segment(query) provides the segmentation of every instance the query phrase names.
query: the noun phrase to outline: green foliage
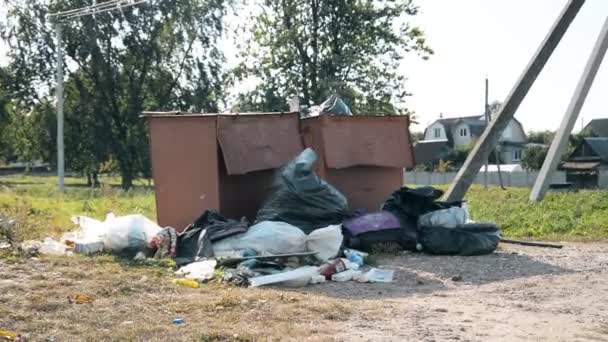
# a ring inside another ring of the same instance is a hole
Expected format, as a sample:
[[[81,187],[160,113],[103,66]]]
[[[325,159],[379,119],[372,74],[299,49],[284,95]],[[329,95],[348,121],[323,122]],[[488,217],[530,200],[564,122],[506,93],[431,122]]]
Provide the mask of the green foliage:
[[[397,70],[408,52],[415,52],[426,58],[432,53],[421,30],[408,24],[407,19],[417,13],[417,8],[411,0],[352,1],[340,0],[314,0],[308,1],[284,0],[263,2],[254,21],[248,26],[240,28],[239,39],[249,33],[242,55],[244,62],[235,72],[236,77],[242,79],[253,78],[260,81],[258,88],[252,93],[242,95],[241,99],[248,106],[253,102],[255,110],[269,110],[286,106],[287,98],[297,94],[304,105],[319,104],[333,93],[339,94],[356,114],[376,114],[405,112],[405,98],[409,95],[403,86],[405,79]],[[268,90],[273,94],[269,99]]]
[[[150,174],[146,132],[143,121],[139,116],[143,110],[172,110],[217,111],[219,99],[222,94],[222,56],[216,44],[222,32],[222,20],[225,10],[224,0],[167,0],[70,20],[62,24],[66,59],[63,66],[67,78],[65,90],[66,144],[66,159],[71,169],[85,172],[97,170],[100,164],[110,159],[116,161],[122,177],[122,187],[130,188],[135,177]],[[49,13],[90,5],[92,1],[75,0],[47,1],[6,1],[8,16],[0,21],[0,33],[11,48],[8,54],[12,81],[8,87],[16,97],[21,107],[25,109],[51,102],[54,85],[55,56],[54,28],[47,18]],[[44,145],[50,150],[54,145]]]
[[[466,196],[473,220],[495,222],[501,227],[503,236],[517,238],[548,239],[560,240],[564,239],[583,240],[606,238],[608,234],[608,190],[581,190],[575,193],[549,192],[541,203],[533,203],[529,201],[530,188],[508,188],[505,192],[496,186],[484,191],[483,186],[473,186]]]
[[[521,162],[522,166],[525,170],[530,171],[540,170],[545,159],[548,151],[548,147],[541,145],[528,145],[524,148]]]
[[[552,131],[544,130],[546,131],[532,132],[528,132],[527,137],[528,143],[541,144],[546,145],[550,145],[552,141],[555,134],[555,132],[550,132]]]

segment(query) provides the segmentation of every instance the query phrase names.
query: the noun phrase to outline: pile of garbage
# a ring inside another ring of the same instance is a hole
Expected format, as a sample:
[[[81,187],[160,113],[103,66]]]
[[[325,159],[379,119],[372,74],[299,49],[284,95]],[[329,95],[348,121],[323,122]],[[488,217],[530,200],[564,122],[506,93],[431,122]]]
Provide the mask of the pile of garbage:
[[[208,210],[180,233],[171,227],[162,227],[141,215],[116,216],[109,214],[104,221],[82,216],[75,216],[71,219],[80,229],[64,235],[59,241],[48,238],[43,241],[27,241],[22,244],[22,250],[35,250],[44,254],[66,255],[76,253],[88,255],[101,252],[119,254],[138,259],[154,258],[159,259],[171,258],[179,268],[176,273],[184,278],[175,283],[195,287],[200,283],[216,278],[241,286],[260,286],[278,283],[297,286],[333,281],[391,282],[395,274],[392,270],[373,268],[367,265],[368,251],[377,243],[391,242],[399,244],[404,250],[434,254],[473,255],[492,253],[498,245],[501,230],[494,224],[471,222],[464,202],[447,203],[439,201],[443,191],[431,187],[411,188],[404,187],[393,192],[375,213],[354,213],[349,210],[346,198],[334,187],[317,176],[313,170],[318,155],[311,149],[306,149],[277,173],[270,194],[252,223],[243,218],[239,220],[224,217],[216,211]]]

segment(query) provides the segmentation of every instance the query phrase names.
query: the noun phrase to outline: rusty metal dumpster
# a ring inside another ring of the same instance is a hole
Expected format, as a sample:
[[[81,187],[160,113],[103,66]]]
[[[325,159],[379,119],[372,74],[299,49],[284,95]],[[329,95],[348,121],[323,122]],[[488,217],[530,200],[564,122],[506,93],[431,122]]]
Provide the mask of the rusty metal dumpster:
[[[282,166],[298,154],[303,148],[299,127],[298,113],[192,114],[147,112],[143,115],[149,124],[151,158],[156,197],[157,217],[160,226],[171,226],[181,231],[207,209],[219,210],[224,216],[232,218],[247,217],[252,220],[267,194],[275,169]]]
[[[307,118],[300,121],[305,146],[313,148],[319,155],[319,161],[316,170],[320,176],[333,185],[348,198],[350,210],[365,209],[370,211],[378,210],[386,198],[395,190],[403,185],[404,168],[413,166],[413,156],[409,131],[409,118],[405,116],[337,116],[324,115],[316,117]]]

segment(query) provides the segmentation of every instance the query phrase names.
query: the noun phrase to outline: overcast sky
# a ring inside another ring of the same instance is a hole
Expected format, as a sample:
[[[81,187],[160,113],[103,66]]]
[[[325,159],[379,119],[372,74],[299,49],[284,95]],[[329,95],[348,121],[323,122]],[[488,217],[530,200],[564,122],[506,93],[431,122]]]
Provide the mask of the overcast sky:
[[[566,0],[462,0],[458,1],[438,0],[418,0],[422,12],[413,20],[425,30],[429,45],[435,50],[435,54],[428,62],[412,58],[401,66],[409,77],[407,86],[414,94],[410,101],[410,107],[415,110],[422,125],[416,126],[413,130],[423,130],[424,126],[438,118],[441,112],[447,117],[481,114],[483,110],[485,74],[490,78],[490,100],[504,100],[566,3]],[[601,28],[608,15],[608,0],[587,0],[517,112],[516,116],[523,124],[526,131],[534,130],[557,129]],[[608,62],[605,61],[597,75],[575,128],[580,130],[581,116],[586,124],[591,118],[608,117]]]
[[[568,0],[417,0],[421,8],[420,14],[413,19],[414,24],[421,26],[426,33],[429,45],[435,50],[435,54],[427,62],[413,56],[407,58],[401,67],[408,78],[407,87],[413,94],[409,101],[409,107],[415,111],[421,124],[413,127],[413,130],[422,130],[442,113],[447,117],[476,115],[483,113],[484,79],[487,74],[490,80],[490,99],[502,101],[506,97],[565,4]],[[608,0],[588,0],[580,12],[517,112],[516,116],[523,124],[526,131],[550,129],[555,130],[559,124],[578,80],[601,28],[608,15]],[[608,117],[608,61],[600,69],[580,116],[575,129],[581,129],[581,120],[586,123],[593,118]],[[0,62],[5,62],[3,57],[6,47],[0,43]],[[227,55],[233,53],[233,47],[227,43]],[[5,12],[0,7],[0,16]]]

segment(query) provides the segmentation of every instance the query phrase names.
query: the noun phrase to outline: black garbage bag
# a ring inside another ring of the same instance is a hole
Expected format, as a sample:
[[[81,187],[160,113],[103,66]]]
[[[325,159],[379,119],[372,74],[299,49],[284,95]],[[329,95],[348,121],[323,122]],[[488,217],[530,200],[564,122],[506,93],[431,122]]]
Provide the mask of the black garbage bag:
[[[213,257],[213,252],[212,243],[234,235],[247,232],[249,224],[244,218],[240,221],[225,218],[215,210],[206,210],[202,215],[185,229],[177,238],[177,252],[176,263],[180,265],[193,262],[198,258],[209,258]]]
[[[313,170],[317,157],[316,153],[308,147],[278,172],[276,176],[269,196],[257,214],[256,223],[264,221],[279,221],[288,223],[301,229],[307,234],[316,229],[325,227],[329,225],[341,223],[348,216],[348,204],[346,199],[339,191],[316,175]]]
[[[467,256],[489,254],[495,251],[498,245],[500,238],[500,230],[494,223],[472,223],[459,226],[456,228],[448,228],[436,226],[432,227],[420,227],[419,238],[424,251],[431,254],[442,254]]]
[[[427,186],[412,189],[404,186],[400,189],[393,192],[390,196],[384,203],[381,208],[382,210],[386,210],[394,213],[398,215],[404,215],[416,219],[420,216],[429,212],[442,209],[446,209],[453,206],[459,206],[460,202],[449,203],[437,201],[444,193],[442,190]]]

